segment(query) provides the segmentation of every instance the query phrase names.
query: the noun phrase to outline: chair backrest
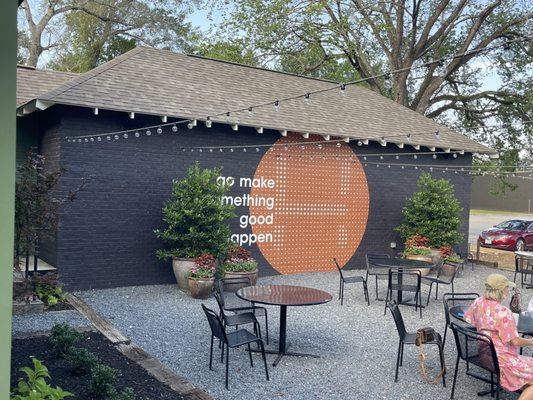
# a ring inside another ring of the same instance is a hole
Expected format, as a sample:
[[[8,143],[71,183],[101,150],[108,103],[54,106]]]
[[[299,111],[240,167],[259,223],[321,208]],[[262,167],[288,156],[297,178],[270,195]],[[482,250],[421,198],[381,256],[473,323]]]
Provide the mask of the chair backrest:
[[[373,262],[374,260],[387,259],[391,256],[387,254],[382,252],[369,252],[371,253],[366,253],[365,257],[366,261],[367,270],[371,270],[375,268],[380,268],[382,267],[377,267]]]
[[[405,326],[403,318],[397,303],[395,303],[397,302],[393,300],[388,303],[387,307],[389,308],[394,319],[395,324],[400,338],[400,340],[404,340],[407,332]]]
[[[442,265],[439,269],[437,275],[439,279],[446,282],[451,283],[453,282],[458,271],[460,267],[460,264],[452,262],[447,261],[442,264]]]
[[[460,358],[468,362],[486,370],[494,373],[499,376],[500,370],[497,356],[495,348],[490,336],[484,333],[473,330],[472,328],[464,327],[452,322],[450,325],[454,335],[458,354]]]
[[[218,315],[212,310],[208,308],[203,304],[202,305],[203,310],[208,320],[211,330],[212,334],[216,337],[225,342],[227,342],[226,334],[221,321]]]
[[[222,280],[220,279],[216,279],[215,282],[213,289],[213,293],[216,300],[220,308],[220,309],[222,313],[225,307],[225,302],[224,285]]]
[[[408,286],[416,286],[419,288],[421,284],[421,272],[418,270],[401,270],[389,269],[388,273],[389,277],[389,286],[394,282],[399,282],[400,275],[402,280],[401,287]]]
[[[443,300],[445,316],[446,324],[449,325],[450,323],[450,316],[449,312],[450,308],[450,302],[454,305],[469,305],[478,298],[481,296],[476,292],[460,293],[456,292],[454,293],[445,293],[443,296]]]
[[[336,258],[333,258],[334,264],[335,262],[336,268],[337,268],[341,278],[341,279],[345,278],[343,276],[342,270],[337,261]]]

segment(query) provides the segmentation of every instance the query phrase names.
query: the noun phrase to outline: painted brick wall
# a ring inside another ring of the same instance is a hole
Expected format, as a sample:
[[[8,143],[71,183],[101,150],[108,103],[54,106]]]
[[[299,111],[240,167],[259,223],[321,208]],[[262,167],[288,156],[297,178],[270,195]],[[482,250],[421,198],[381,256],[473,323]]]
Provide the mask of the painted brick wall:
[[[264,151],[200,153],[180,150],[184,146],[229,146],[274,143],[280,133],[269,131],[259,135],[255,130],[241,127],[234,133],[229,126],[215,126],[207,130],[200,122],[197,128],[190,130],[181,125],[178,133],[165,133],[159,136],[153,129],[150,138],[141,130],[141,137],[100,142],[78,143],[61,142],[60,163],[66,170],[61,183],[61,190],[66,193],[69,189],[77,186],[82,177],[90,178],[90,183],[77,199],[62,211],[57,246],[57,260],[62,281],[70,288],[91,288],[174,282],[169,262],[157,261],[154,251],[162,244],[153,236],[153,229],[161,227],[161,206],[170,194],[172,179],[183,177],[188,166],[197,160],[205,167],[223,166],[223,175],[252,177]],[[390,250],[390,243],[401,241],[393,229],[401,220],[400,212],[405,200],[416,190],[416,182],[421,170],[379,167],[370,164],[365,166],[370,192],[370,213],[366,231],[360,246],[348,264],[348,268],[364,268],[364,253],[373,250]],[[155,117],[137,117],[130,121],[125,114],[100,110],[100,115],[94,116],[90,110],[71,107],[54,107],[53,116],[61,115],[59,129],[49,129],[44,136],[43,143],[57,143],[57,136],[74,136],[156,124],[161,121]],[[465,209],[462,230],[467,238],[471,178],[466,175],[436,172],[435,176],[448,178],[455,184],[457,196]],[[468,154],[455,159],[448,155],[434,160],[430,157],[409,158],[409,162],[426,164],[447,162],[451,165],[468,165],[472,160]],[[394,145],[387,146],[373,145],[358,147],[354,142],[351,146],[362,162],[364,153],[387,152],[395,153],[413,151],[399,149]],[[260,264],[260,270],[263,275],[275,273],[254,246],[251,250]],[[232,221],[233,227],[237,226],[238,221]]]

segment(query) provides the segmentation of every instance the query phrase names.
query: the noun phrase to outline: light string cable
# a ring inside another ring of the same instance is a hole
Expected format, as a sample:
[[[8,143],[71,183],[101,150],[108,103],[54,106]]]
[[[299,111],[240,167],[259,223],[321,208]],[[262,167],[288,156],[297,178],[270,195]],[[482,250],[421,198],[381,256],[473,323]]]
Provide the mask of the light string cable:
[[[253,112],[254,109],[273,105],[278,110],[281,102],[304,98],[307,99],[312,95],[338,90],[345,94],[346,87],[374,79],[385,77],[390,77],[390,75],[423,68],[436,63],[440,63],[446,60],[460,58],[474,54],[481,54],[502,47],[508,47],[511,43],[520,42],[526,42],[531,40],[533,36],[527,36],[509,40],[500,44],[479,49],[470,50],[465,52],[443,57],[426,62],[416,66],[413,65],[386,72],[340,84],[336,84],[331,87],[307,92],[303,94],[282,98],[238,109],[213,114],[206,117],[204,121],[211,123],[211,118],[223,116],[229,117],[232,113],[249,112]],[[159,124],[146,127],[136,128],[98,134],[74,136],[68,136],[64,138],[68,141],[80,141],[79,138],[86,142],[90,141],[90,138],[107,137],[112,137],[117,140],[117,136],[127,138],[124,134],[135,133],[138,131],[147,129],[146,134],[150,137],[148,131],[155,128],[160,128],[168,126],[176,126],[180,124],[188,124],[191,129],[196,125],[196,121],[202,118],[195,118]],[[372,138],[363,138],[367,140]]]

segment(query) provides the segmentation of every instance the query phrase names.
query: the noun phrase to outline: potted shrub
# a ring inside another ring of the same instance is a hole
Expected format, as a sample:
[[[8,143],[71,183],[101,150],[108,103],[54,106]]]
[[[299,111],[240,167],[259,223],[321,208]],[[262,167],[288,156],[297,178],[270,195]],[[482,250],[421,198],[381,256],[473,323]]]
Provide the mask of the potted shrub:
[[[216,271],[216,258],[210,254],[204,254],[194,259],[194,265],[188,274],[188,285],[192,298],[203,299],[210,297],[212,291],[214,286],[214,279]]]
[[[220,169],[201,169],[199,163],[197,162],[190,166],[184,179],[174,181],[171,196],[165,203],[163,207],[163,221],[166,227],[154,231],[155,235],[166,243],[166,248],[157,250],[157,257],[164,260],[173,259],[173,270],[180,289],[186,292],[189,288],[187,275],[195,265],[193,259],[203,254],[226,254],[229,245],[230,229],[226,221],[235,216],[233,205],[223,204],[222,198],[229,190],[229,185],[217,184],[216,179],[220,174]]]
[[[239,246],[233,245],[222,265],[223,272],[225,278],[249,278],[251,285],[255,285],[258,277],[258,264],[256,260],[251,257],[251,253],[247,250]],[[249,285],[245,282],[240,283],[230,284],[225,287],[225,291],[235,292],[239,289]]]
[[[461,215],[463,210],[454,194],[454,186],[446,179],[435,179],[428,173],[422,173],[417,183],[419,190],[408,199],[402,211],[403,221],[396,229],[404,241],[416,235],[424,236],[428,241],[427,246],[435,249],[434,253],[435,257],[441,257],[437,249],[444,245],[453,245],[463,240],[463,235],[458,231],[462,222]]]

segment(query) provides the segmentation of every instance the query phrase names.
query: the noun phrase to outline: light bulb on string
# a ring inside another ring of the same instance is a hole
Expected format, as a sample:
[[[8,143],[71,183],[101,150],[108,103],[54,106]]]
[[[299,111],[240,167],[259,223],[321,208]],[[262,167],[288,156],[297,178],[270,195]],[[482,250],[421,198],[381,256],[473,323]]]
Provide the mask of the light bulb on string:
[[[91,142],[94,142],[94,138],[92,136],[90,139]]]
[[[407,141],[410,142],[411,142],[411,135],[412,134],[408,133],[406,139],[407,137]]]
[[[251,118],[253,115],[253,107],[249,107],[247,111],[248,111],[248,114]]]
[[[277,112],[279,112],[280,106],[279,100],[275,100],[273,104],[274,106],[274,110]]]
[[[397,160],[399,160],[399,155],[396,155],[395,158]]]
[[[383,156],[381,154],[380,159],[381,160],[383,160]]]
[[[366,162],[367,158],[365,155],[363,158]]]
[[[434,159],[438,158],[437,157],[436,153],[435,155],[434,153],[432,157],[434,158],[432,159]]]
[[[247,149],[245,148],[243,148],[243,152],[247,152]]]
[[[78,139],[78,142],[81,143],[82,141],[82,139]]]
[[[134,136],[138,138],[139,136],[140,138],[140,134],[137,130],[134,134]]]
[[[230,122],[231,112],[228,111],[226,114],[226,121],[229,122]]]
[[[435,138],[438,140],[440,140],[440,132],[437,130],[435,133]]]
[[[322,147],[322,144],[318,144],[317,148],[318,146],[318,149],[322,149],[323,145]]]
[[[97,138],[97,142],[98,140],[100,142],[102,139],[99,135]]]
[[[219,152],[221,152],[222,154],[223,150],[222,147],[221,149],[220,147]]]
[[[341,96],[345,97],[346,95],[346,86],[345,84],[341,84],[340,87],[340,92]]]
[[[208,128],[211,128],[212,126],[212,122],[209,116],[208,116],[205,122],[205,126]]]
[[[83,140],[86,142],[88,142],[88,139],[86,138]]]
[[[191,130],[192,130],[194,126],[192,122],[190,122],[187,124],[187,128]]]
[[[310,93],[306,93],[304,97],[304,101],[306,105],[307,103],[307,106],[310,102]]]
[[[362,141],[358,141],[357,144],[358,146],[362,146],[363,142],[362,144]]]
[[[418,158],[416,154],[412,157],[415,159],[417,159]]]
[[[119,139],[119,136],[118,135],[114,135],[114,139],[117,140]]]
[[[178,129],[177,125],[173,125],[171,129],[172,129],[172,133],[173,131],[174,133],[178,131]]]
[[[210,147],[209,152],[212,153],[213,151],[212,147],[211,149]]]
[[[109,141],[112,139],[110,138],[112,137],[108,136],[105,138]]]
[[[202,147],[201,149],[200,147],[199,152],[202,153],[203,151]]]
[[[260,149],[256,147],[255,151],[256,149],[256,152],[258,152],[260,151]]]
[[[230,152],[234,152],[234,149],[232,148],[230,148]]]
[[[151,135],[151,131],[149,130],[150,129],[146,130],[146,135],[149,136]]]
[[[453,158],[457,158],[458,157],[457,153],[453,153]]]
[[[161,127],[158,127],[156,131],[158,133],[156,134],[161,134],[163,131]]]
[[[125,132],[123,136],[126,140],[128,138],[128,134],[126,133]]]
[[[336,147],[341,147],[341,143],[339,142],[337,142]]]

